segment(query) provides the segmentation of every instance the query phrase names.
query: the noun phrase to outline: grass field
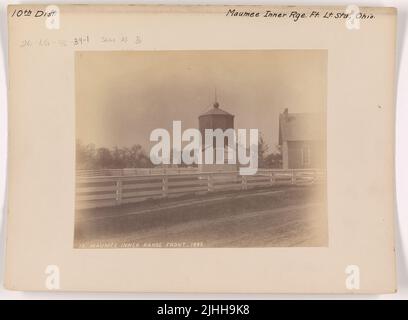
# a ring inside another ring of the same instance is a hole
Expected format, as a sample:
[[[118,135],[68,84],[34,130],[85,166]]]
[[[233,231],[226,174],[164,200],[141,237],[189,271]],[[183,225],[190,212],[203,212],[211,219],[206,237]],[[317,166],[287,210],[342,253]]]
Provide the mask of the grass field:
[[[160,248],[201,247],[259,247],[328,246],[326,196],[324,186],[315,186],[267,188],[229,193],[228,192],[198,196],[187,196],[175,199],[163,199],[113,207],[77,210],[76,215],[74,247],[79,248],[146,248],[156,247]]]

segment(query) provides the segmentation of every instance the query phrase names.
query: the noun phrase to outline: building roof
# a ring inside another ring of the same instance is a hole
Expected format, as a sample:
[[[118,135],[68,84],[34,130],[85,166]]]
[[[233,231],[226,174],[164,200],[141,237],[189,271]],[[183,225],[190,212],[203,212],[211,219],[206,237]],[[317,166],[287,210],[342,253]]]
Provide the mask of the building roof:
[[[288,113],[287,108],[279,117],[279,144],[282,144],[283,141],[319,141],[325,140],[325,135],[326,130],[324,114],[320,113]]]
[[[205,112],[200,115],[199,117],[203,116],[212,115],[222,115],[233,116],[233,115],[219,108],[219,103],[217,102],[215,102],[211,108]]]

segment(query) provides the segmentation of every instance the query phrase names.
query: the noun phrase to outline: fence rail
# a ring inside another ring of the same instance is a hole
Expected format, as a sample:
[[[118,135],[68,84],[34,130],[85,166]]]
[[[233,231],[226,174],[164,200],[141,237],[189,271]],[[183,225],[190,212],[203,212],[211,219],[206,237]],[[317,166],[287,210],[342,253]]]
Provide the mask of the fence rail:
[[[99,169],[93,170],[81,169],[76,171],[76,175],[80,177],[85,177],[106,176],[123,176],[146,175],[152,175],[173,174],[177,174],[194,173],[198,172],[198,168],[173,168],[170,167],[166,168],[134,168],[112,169]]]
[[[152,198],[161,198],[187,194],[201,194],[218,191],[239,190],[245,190],[253,188],[281,185],[291,185],[312,184],[323,180],[324,174],[323,170],[313,169],[295,169],[291,170],[271,169],[266,170],[262,169],[258,169],[257,175],[240,176],[238,172],[206,172],[174,173],[159,174],[159,173],[131,175],[104,175],[86,176],[77,173],[76,186],[76,200],[77,208],[99,207],[119,205],[125,203],[136,202]]]

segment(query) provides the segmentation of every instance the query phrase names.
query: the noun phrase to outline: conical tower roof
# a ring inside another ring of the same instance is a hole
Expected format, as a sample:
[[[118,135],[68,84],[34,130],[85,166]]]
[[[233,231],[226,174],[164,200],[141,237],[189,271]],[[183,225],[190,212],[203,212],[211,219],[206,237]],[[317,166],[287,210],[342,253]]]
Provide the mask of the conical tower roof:
[[[233,116],[233,115],[219,108],[219,103],[216,101],[215,101],[212,107],[208,110],[200,115],[201,118],[201,116],[214,115],[220,115]]]

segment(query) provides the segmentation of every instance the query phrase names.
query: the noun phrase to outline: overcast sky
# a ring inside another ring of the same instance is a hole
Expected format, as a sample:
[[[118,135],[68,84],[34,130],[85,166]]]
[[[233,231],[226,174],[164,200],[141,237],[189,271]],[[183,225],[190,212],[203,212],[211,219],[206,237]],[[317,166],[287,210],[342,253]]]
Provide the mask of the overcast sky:
[[[156,52],[136,51],[120,51],[78,52],[76,56],[76,135],[84,143],[94,143],[97,147],[130,146],[140,143],[148,152],[152,144],[149,141],[150,132],[156,128],[166,128],[171,134],[172,120],[182,120],[182,130],[189,128],[198,128],[198,115],[211,108],[214,101],[214,88],[217,88],[217,95],[221,108],[235,115],[235,128],[258,128],[272,150],[278,142],[278,116],[286,107],[291,112],[325,112],[326,107],[327,75],[327,52],[322,50],[259,50],[257,51],[160,51]]]

